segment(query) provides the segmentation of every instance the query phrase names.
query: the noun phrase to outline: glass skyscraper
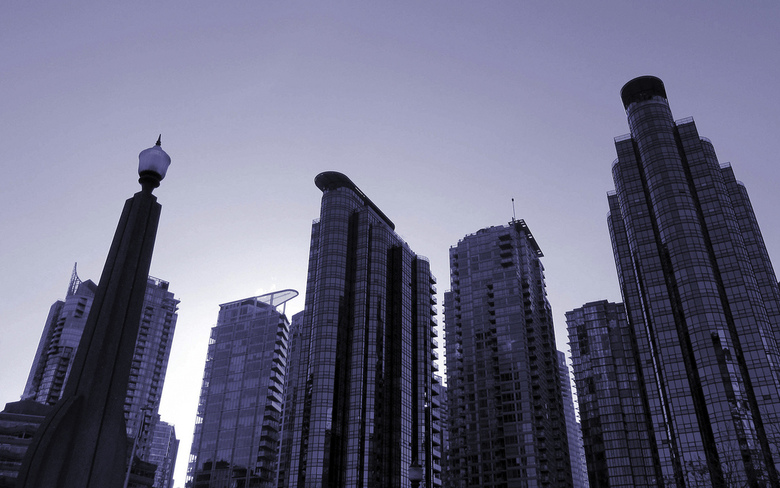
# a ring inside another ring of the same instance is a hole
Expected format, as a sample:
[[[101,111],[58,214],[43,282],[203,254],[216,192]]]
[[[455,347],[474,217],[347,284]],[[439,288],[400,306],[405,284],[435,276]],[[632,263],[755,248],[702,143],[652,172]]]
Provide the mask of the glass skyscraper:
[[[173,476],[179,445],[179,441],[176,437],[174,426],[158,419],[153,430],[150,444],[148,461],[157,466],[155,476],[154,488],[174,488],[174,484]]]
[[[587,466],[587,476],[593,487],[643,487],[647,488],[661,486],[660,466],[652,446],[651,429],[639,374],[633,335],[628,325],[623,304],[603,301],[589,303],[566,313],[567,322]]]
[[[508,225],[485,228],[465,237],[449,250],[451,290],[445,294],[445,321],[447,356],[449,434],[451,474],[457,481],[456,487],[572,487],[572,477],[565,416],[551,308],[546,296],[541,250],[524,221],[512,221]]]
[[[269,488],[275,486],[282,416],[289,333],[289,322],[283,311],[276,309],[299,294],[293,290],[283,290],[259,296],[221,304],[217,324],[213,327],[209,344],[188,467],[187,486],[191,488]]]
[[[394,224],[349,178],[337,172],[325,172],[315,177],[315,184],[323,192],[320,218],[313,223],[305,305],[294,355],[296,374],[290,381],[295,401],[287,406],[285,424],[291,424],[291,446],[283,446],[280,472],[284,473],[283,487],[410,487],[410,473],[419,473],[415,466],[422,467],[421,488],[440,485],[440,447],[434,444],[437,415],[432,412],[436,404],[432,402],[434,374],[435,342],[434,280],[427,260],[415,254],[394,231]]]
[[[567,434],[572,472],[573,488],[586,488],[589,486],[588,481],[581,427],[577,419],[572,390],[570,371],[566,361],[566,354],[562,351],[557,352],[565,419],[566,417]]]
[[[663,83],[657,77],[645,76],[629,81],[620,91],[631,133],[615,140],[618,157],[612,167],[616,193],[609,195],[610,214],[608,218],[619,279],[629,323],[636,341],[641,379],[645,387],[655,452],[665,486],[780,486],[780,377],[778,346],[780,335],[780,290],[745,188],[736,178],[730,166],[720,166],[710,141],[699,136],[692,118],[674,122]]]

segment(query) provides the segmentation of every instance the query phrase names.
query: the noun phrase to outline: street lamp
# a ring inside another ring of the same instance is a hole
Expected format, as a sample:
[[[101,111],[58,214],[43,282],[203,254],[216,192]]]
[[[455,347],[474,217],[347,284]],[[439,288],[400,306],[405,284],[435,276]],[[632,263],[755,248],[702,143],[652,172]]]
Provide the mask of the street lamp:
[[[17,479],[17,486],[21,488],[110,488],[123,486],[127,464],[127,436],[124,415],[124,403],[159,219],[162,207],[152,193],[166,174],[171,159],[162,149],[159,137],[156,145],[139,153],[139,181],[142,189],[125,203],[62,396],[38,429],[28,449]]]
[[[150,190],[159,187],[161,180],[165,177],[167,170],[171,163],[171,157],[161,149],[161,134],[153,147],[143,150],[139,155],[139,165],[138,169],[139,177],[139,181],[144,189],[146,185],[151,186]]]
[[[409,467],[408,472],[409,479],[411,484],[411,488],[419,488],[420,483],[423,479],[424,476],[423,469],[416,460],[413,460]]]

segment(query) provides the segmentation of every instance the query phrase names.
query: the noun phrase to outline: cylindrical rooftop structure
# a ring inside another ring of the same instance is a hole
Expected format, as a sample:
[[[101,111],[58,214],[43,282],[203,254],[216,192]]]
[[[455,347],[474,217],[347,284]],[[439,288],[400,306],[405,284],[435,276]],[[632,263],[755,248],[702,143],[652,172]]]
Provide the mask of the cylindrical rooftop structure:
[[[624,85],[621,91],[621,98],[626,110],[631,103],[646,100],[654,96],[659,96],[666,99],[667,97],[663,81],[656,77],[647,75],[635,78]]]

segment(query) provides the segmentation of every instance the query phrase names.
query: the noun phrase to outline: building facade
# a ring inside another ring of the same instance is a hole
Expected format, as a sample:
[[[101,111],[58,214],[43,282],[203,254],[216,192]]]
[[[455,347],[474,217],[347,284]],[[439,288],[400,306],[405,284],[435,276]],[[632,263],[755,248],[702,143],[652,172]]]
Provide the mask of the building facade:
[[[572,469],[572,480],[574,488],[588,488],[588,484],[587,469],[586,465],[581,426],[577,419],[573,396],[570,371],[567,364],[565,352],[559,350],[557,353],[562,396],[563,396],[564,412],[566,420],[567,434],[570,461]]]
[[[15,488],[24,457],[32,441],[33,437],[45,419],[46,415],[51,411],[52,406],[29,400],[24,400],[16,402],[7,403],[4,410],[0,413],[0,488]]]
[[[623,304],[599,301],[589,303],[566,313],[566,317],[578,400],[588,477],[593,487],[657,487],[662,479],[643,392],[645,387],[640,381],[634,337],[626,319]]]
[[[74,267],[65,300],[58,300],[51,306],[25,388],[21,400],[30,400],[53,406],[60,398],[86,323],[97,286],[92,280],[80,281]]]
[[[610,214],[608,220],[622,293],[630,326],[634,331],[662,481],[669,486],[780,486],[779,469],[780,382],[778,347],[780,336],[780,290],[746,191],[729,166],[720,166],[710,141],[699,136],[692,118],[674,122],[661,79],[648,76],[629,81],[620,92],[631,133],[615,140],[617,156],[612,169],[616,193],[609,195]]]
[[[292,454],[292,447],[295,405],[299,402],[297,395],[300,390],[298,386],[298,380],[304,377],[297,372],[300,365],[300,356],[299,349],[302,345],[301,331],[303,318],[303,311],[292,315],[290,327],[288,347],[288,358],[285,379],[285,392],[283,412],[282,437],[280,443],[280,460],[277,472],[277,486],[282,487],[288,486],[289,464]]]
[[[269,488],[275,486],[283,406],[289,332],[289,322],[283,311],[276,309],[299,294],[293,290],[284,290],[220,305],[218,321],[211,333],[188,468],[187,486],[191,488],[227,488],[239,486],[246,488]]]
[[[158,419],[157,419],[150,443],[148,461],[156,466],[154,488],[174,488],[174,482],[173,475],[180,441],[176,437],[174,426]]]
[[[149,276],[147,284],[138,336],[135,347],[125,402],[125,417],[128,437],[135,446],[133,454],[142,461],[148,461],[151,437],[159,418],[158,412],[177,318],[178,301],[169,290],[169,283]],[[91,280],[81,281],[74,268],[65,299],[55,302],[50,309],[22,398],[53,406],[61,397],[91,308],[97,286]]]
[[[295,402],[287,406],[292,436],[290,447],[283,446],[282,451],[290,455],[281,460],[285,487],[409,487],[411,475],[420,474],[419,487],[440,486],[441,450],[434,443],[436,424],[435,403],[431,402],[435,369],[435,335],[434,280],[427,260],[415,254],[395,232],[393,222],[348,178],[341,173],[327,172],[315,177],[315,184],[323,192],[320,217],[313,225],[310,252],[305,307],[300,328],[300,346],[295,350],[296,378],[290,380],[295,386]]]
[[[508,225],[486,228],[465,237],[450,249],[451,289],[445,295],[445,322],[447,357],[450,459],[451,467],[460,487],[572,487],[572,478],[565,416],[551,308],[546,296],[541,250],[524,221],[512,221]]]

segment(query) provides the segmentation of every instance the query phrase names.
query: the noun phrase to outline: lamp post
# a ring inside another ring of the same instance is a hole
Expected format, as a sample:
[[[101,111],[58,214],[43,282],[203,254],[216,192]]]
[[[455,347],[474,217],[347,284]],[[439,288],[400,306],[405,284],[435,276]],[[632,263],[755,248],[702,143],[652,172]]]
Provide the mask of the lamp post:
[[[142,189],[125,203],[82,336],[61,398],[46,417],[29,446],[16,485],[21,488],[119,488],[123,485],[127,460],[127,435],[124,417],[124,403],[161,208],[152,192],[164,178],[171,159],[162,149],[160,138],[156,145],[139,153],[139,181]]]

